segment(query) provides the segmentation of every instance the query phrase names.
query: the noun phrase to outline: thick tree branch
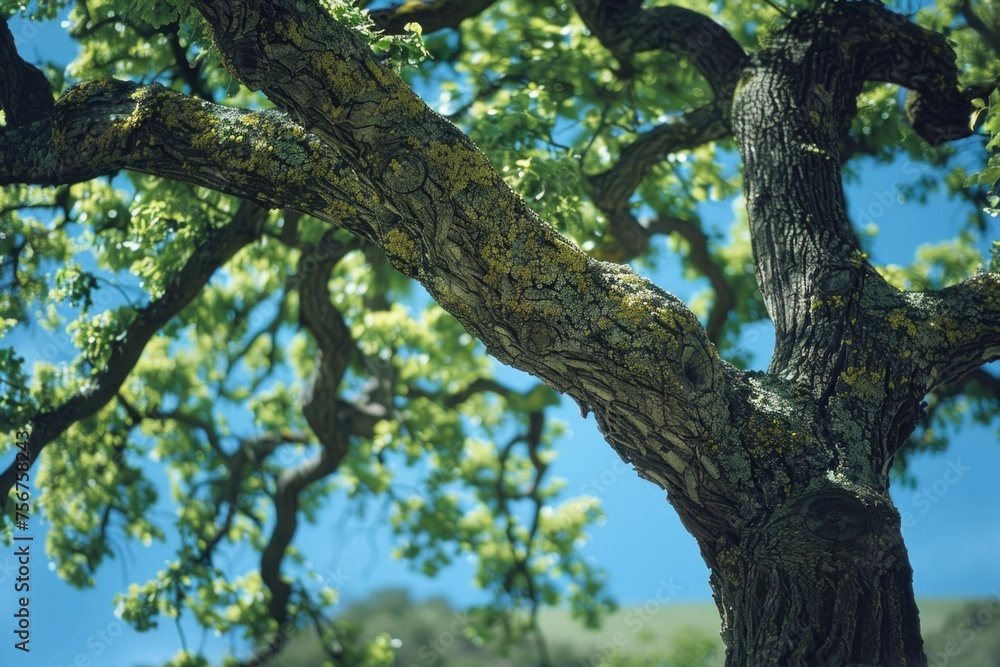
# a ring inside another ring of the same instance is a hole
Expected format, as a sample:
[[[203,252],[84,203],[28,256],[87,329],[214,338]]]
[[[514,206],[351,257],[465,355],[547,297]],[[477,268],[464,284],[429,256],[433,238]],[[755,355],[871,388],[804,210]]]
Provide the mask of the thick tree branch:
[[[395,267],[416,278],[501,360],[534,373],[559,390],[569,392],[585,406],[601,406],[597,416],[609,439],[626,458],[653,458],[634,443],[653,442],[653,450],[670,449],[674,440],[702,440],[705,417],[725,409],[719,396],[711,392],[722,385],[722,365],[692,313],[677,300],[638,278],[627,268],[605,265],[590,259],[543,223],[511,190],[468,139],[419,100],[391,70],[380,66],[357,33],[338,25],[317,6],[289,2],[201,0],[196,4],[214,27],[216,43],[229,67],[250,87],[261,90],[347,160],[364,183],[369,184],[400,217],[361,234],[384,248]],[[611,384],[626,380],[649,389],[649,406],[626,406],[607,400]],[[653,411],[652,421],[673,426],[644,433],[634,430],[635,414],[648,414]],[[669,471],[657,454],[658,468]]]
[[[260,234],[267,212],[252,203],[243,202],[228,225],[220,228],[209,228],[182,268],[165,287],[163,295],[138,311],[122,336],[114,342],[105,366],[91,377],[86,387],[60,406],[40,413],[31,420],[30,461],[36,461],[42,449],[75,423],[92,415],[102,408],[114,397],[139,358],[147,342],[173,317],[192,301],[217,268],[223,265],[241,248],[255,240]],[[5,503],[17,473],[13,462],[0,476],[0,503]]]
[[[823,23],[816,23],[816,14],[806,14],[790,23],[787,34],[805,37],[821,29],[828,37],[836,36],[839,48],[851,56],[845,64],[845,73],[852,75],[856,82],[875,81],[895,83],[910,90],[906,106],[907,117],[916,132],[930,144],[935,145],[972,135],[968,117],[972,111],[971,100],[979,91],[962,92],[959,88],[955,54],[944,36],[921,27],[875,3],[841,3],[823,14]]]
[[[143,172],[192,183],[239,196],[269,208],[292,208],[331,221],[348,216],[370,217],[382,210],[375,191],[361,184],[343,160],[279,111],[252,112],[216,105],[171,91],[158,84],[143,86],[127,82],[108,80],[75,85],[58,101],[54,113],[31,127],[0,129],[0,185],[23,183],[50,185],[78,182],[124,169]]]
[[[866,80],[889,81],[914,89],[911,118],[917,131],[933,144],[969,134],[968,114],[972,106],[958,89],[954,55],[944,39],[873,3],[839,3],[797,16],[768,49],[753,56],[734,99],[734,126],[745,162],[751,230],[761,290],[777,331],[777,345],[771,369],[783,373],[809,368],[814,386],[829,382],[847,368],[856,367],[840,341],[860,341],[864,310],[859,300],[864,289],[869,303],[880,303],[880,311],[906,306],[863,257],[853,227],[847,218],[840,176],[839,147],[855,112],[855,98]],[[863,339],[872,343],[880,334],[876,325]]]
[[[388,9],[371,11],[370,16],[376,27],[388,34],[405,34],[404,25],[415,22],[420,24],[424,35],[448,28],[456,28],[462,21],[478,15],[495,3],[497,0],[410,0]]]
[[[644,385],[659,393],[663,386],[677,387],[671,403],[658,402],[656,420],[691,422],[682,415],[692,396],[708,397],[707,388],[720,381],[716,358],[694,316],[680,302],[636,277],[627,269],[592,261],[547,227],[516,197],[468,141],[397,82],[385,103],[418,114],[427,125],[391,124],[394,136],[382,142],[384,119],[365,116],[343,122],[373,151],[358,168],[369,173],[363,180],[345,161],[279,112],[243,112],[216,106],[159,88],[111,81],[78,85],[62,98],[47,123],[0,132],[0,182],[70,183],[125,168],[171,177],[254,199],[266,206],[294,208],[335,223],[386,248],[396,267],[422,278],[436,296],[502,360],[537,373],[558,389],[571,392],[588,410],[612,393],[608,381],[615,376],[631,381],[630,367],[649,375]],[[303,81],[311,96],[324,88],[343,94],[344,79],[326,83]],[[378,78],[390,77],[362,50],[364,66],[357,76],[378,72]],[[381,205],[390,194],[394,209],[407,212],[401,221]],[[436,196],[406,185],[416,175]],[[364,49],[349,31],[348,49]],[[614,406],[624,411],[645,413],[645,407]],[[351,103],[357,114],[374,105]],[[321,16],[305,25],[322,25],[330,19]],[[623,453],[626,441],[641,437],[619,435]],[[607,345],[606,336],[629,343]],[[360,147],[348,145],[344,155],[356,153]],[[697,388],[693,395],[680,389],[690,384]],[[337,106],[330,116],[345,116]],[[377,179],[382,193],[370,187]],[[511,266],[526,267],[511,274]],[[330,122],[320,118],[317,128]]]
[[[748,211],[759,285],[776,329],[776,347],[770,370],[812,394],[825,430],[817,438],[839,473],[864,489],[885,489],[892,458],[921,417],[923,395],[952,372],[966,373],[997,354],[996,329],[992,305],[988,315],[971,307],[973,299],[947,295],[901,293],[886,283],[868,262],[847,217],[841,181],[839,148],[855,112],[855,98],[866,80],[890,81],[912,88],[919,108],[910,116],[916,130],[933,144],[968,134],[966,94],[958,91],[954,55],[941,37],[913,25],[874,3],[837,3],[797,16],[766,50],[753,55],[734,96],[733,127],[744,160]],[[974,278],[980,302],[996,296],[995,275]],[[861,442],[868,449],[861,455],[844,444]],[[967,319],[983,324],[969,328],[959,324]]]

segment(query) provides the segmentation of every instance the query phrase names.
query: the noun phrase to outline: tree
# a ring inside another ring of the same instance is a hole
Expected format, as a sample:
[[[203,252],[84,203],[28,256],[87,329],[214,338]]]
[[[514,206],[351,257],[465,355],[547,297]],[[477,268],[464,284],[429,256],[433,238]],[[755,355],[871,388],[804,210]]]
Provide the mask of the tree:
[[[930,402],[996,401],[1000,381],[981,367],[1000,356],[1000,272],[976,269],[981,217],[950,248],[906,269],[873,267],[847,211],[841,182],[860,155],[947,166],[950,142],[972,135],[979,123],[995,134],[1000,41],[993,5],[947,4],[909,18],[873,2],[734,3],[713,17],[686,7],[629,0],[577,0],[567,3],[415,1],[366,14],[340,1],[77,2],[71,30],[84,47],[74,67],[75,87],[22,61],[5,29],[0,95],[7,121],[0,138],[0,184],[6,184],[4,321],[24,321],[32,304],[50,294],[78,308],[68,329],[82,352],[71,366],[38,365],[30,376],[12,350],[2,356],[9,392],[2,405],[5,426],[32,425],[25,451],[46,466],[38,473],[42,507],[63,507],[48,543],[66,577],[83,584],[108,552],[108,523],[141,540],[163,534],[146,514],[156,495],[136,460],[149,449],[179,472],[181,554],[166,571],[125,598],[126,616],[140,627],[189,610],[208,628],[243,627],[263,648],[309,617],[322,624],[322,598],[286,574],[298,517],[314,514],[336,471],[350,492],[387,493],[406,541],[402,551],[432,573],[460,549],[479,554],[479,579],[531,623],[539,604],[556,602],[567,578],[577,612],[594,622],[606,606],[599,578],[572,550],[598,508],[587,499],[544,509],[559,489],[543,477],[551,456],[545,412],[556,390],[593,415],[609,444],[644,478],[663,488],[709,565],[729,665],[926,665],[899,514],[888,497],[889,473]],[[645,257],[656,234],[669,234],[712,290],[697,312],[619,262]],[[749,242],[720,247],[697,218],[696,201],[743,191]],[[260,574],[213,588],[215,551],[244,536],[261,550]],[[1000,164],[977,148],[978,173],[948,172],[954,195],[995,208]],[[767,373],[740,371],[739,327],[767,316],[777,339]],[[388,460],[427,461],[428,497],[397,497],[389,480]],[[546,383],[521,394],[491,379],[468,332],[494,357]],[[409,282],[417,280],[454,321],[433,308],[420,320],[400,305]],[[139,297],[92,314],[102,279],[143,291]],[[332,657],[353,664],[384,659],[385,644],[348,658],[334,628],[326,628]],[[407,84],[440,83],[451,122],[428,107]],[[254,419],[251,437],[218,412],[221,403]],[[71,261],[79,243],[95,249],[94,266]],[[30,216],[31,209],[56,209],[58,222],[48,227]],[[742,161],[742,181],[725,168],[735,149]],[[43,317],[59,328],[68,311],[55,307]],[[11,465],[0,488],[6,498],[19,470]],[[292,452],[293,468],[275,463],[277,450]],[[433,59],[422,64],[421,25]],[[298,404],[294,377],[309,379]],[[126,169],[129,182],[99,178]],[[34,11],[51,17],[65,2]]]

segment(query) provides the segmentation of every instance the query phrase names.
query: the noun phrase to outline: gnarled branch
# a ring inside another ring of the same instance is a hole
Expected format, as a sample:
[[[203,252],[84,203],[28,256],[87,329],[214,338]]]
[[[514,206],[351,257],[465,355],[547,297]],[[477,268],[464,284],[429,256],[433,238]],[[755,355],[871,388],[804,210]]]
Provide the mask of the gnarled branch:
[[[113,342],[105,367],[94,374],[84,389],[59,406],[37,414],[31,421],[30,461],[34,462],[44,447],[62,434],[69,426],[97,412],[113,398],[139,358],[147,342],[173,317],[192,301],[216,270],[232,257],[237,251],[259,237],[267,212],[250,202],[243,202],[226,227],[209,228],[183,266],[164,288],[163,295],[139,310],[120,338]],[[5,502],[17,476],[16,466],[12,463],[0,476],[0,509]]]
[[[741,46],[722,26],[703,14],[684,8],[672,6],[641,9],[642,0],[574,0],[574,4],[582,19],[607,48],[620,60],[626,60],[628,56],[652,50],[661,50],[688,59],[708,81],[720,102],[730,98],[733,86],[745,60],[745,54]]]
[[[515,195],[469,139],[431,110],[390,69],[381,67],[357,32],[336,24],[319,6],[289,2],[199,0],[196,4],[213,27],[216,44],[235,75],[252,88],[259,89],[344,158],[363,182],[371,186],[398,217],[361,234],[386,250],[395,268],[421,281],[435,299],[486,344],[488,350],[503,361],[526,370],[595,409],[602,428],[621,453],[629,459],[673,446],[654,427],[647,433],[631,432],[635,414],[647,414],[682,433],[725,406],[712,389],[723,382],[721,363],[691,312],[679,301],[638,278],[630,269],[602,264],[587,257],[544,223]],[[649,390],[648,406],[627,406],[607,400],[609,383],[626,380]],[[657,442],[650,450],[630,443]],[[695,441],[705,437],[701,430],[689,434]]]

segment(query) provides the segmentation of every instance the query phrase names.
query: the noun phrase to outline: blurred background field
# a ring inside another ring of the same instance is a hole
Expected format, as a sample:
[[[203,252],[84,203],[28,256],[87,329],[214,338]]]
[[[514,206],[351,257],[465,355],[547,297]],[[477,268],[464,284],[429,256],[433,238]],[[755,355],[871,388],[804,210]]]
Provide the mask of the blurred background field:
[[[648,604],[625,607],[612,614],[600,629],[585,631],[564,612],[550,609],[540,615],[552,667],[712,667],[724,665],[724,649],[719,636],[719,614],[713,603],[659,603],[652,600]],[[361,636],[372,637],[385,632],[397,652],[397,667],[511,667],[538,663],[537,648],[530,640],[508,647],[506,656],[489,646],[478,645],[460,632],[468,625],[468,617],[438,597],[416,603],[403,589],[386,589],[372,596],[369,601],[352,604],[342,617],[356,625]],[[918,600],[930,667],[1000,667],[1000,597],[980,601],[944,598]],[[314,635],[296,636],[281,657],[266,664],[270,667],[306,667],[323,665],[324,655]]]

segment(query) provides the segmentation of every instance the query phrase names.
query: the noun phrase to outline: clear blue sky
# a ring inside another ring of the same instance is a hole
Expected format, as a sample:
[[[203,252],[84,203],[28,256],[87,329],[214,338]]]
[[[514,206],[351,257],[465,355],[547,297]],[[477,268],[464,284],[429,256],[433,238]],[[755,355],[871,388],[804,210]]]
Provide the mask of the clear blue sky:
[[[569,425],[569,435],[561,440],[553,473],[569,480],[567,494],[586,488],[603,502],[608,520],[594,529],[585,552],[609,571],[612,590],[622,604],[641,603],[653,597],[664,581],[677,587],[678,601],[710,601],[709,577],[695,544],[658,488],[641,480],[622,463],[599,435],[593,419],[582,420],[575,406],[568,402],[557,415]],[[1000,544],[995,471],[1000,469],[1000,450],[994,430],[968,427],[945,454],[921,456],[913,461],[916,489],[896,488],[892,494],[905,520],[904,532],[915,573],[917,597],[1000,595],[1000,574],[995,563]],[[172,555],[173,543],[145,548],[136,544],[117,544],[118,557],[102,567],[95,588],[81,592],[66,585],[49,570],[43,553],[44,525],[36,518],[31,576],[32,652],[28,657],[12,649],[13,578],[17,569],[12,547],[0,547],[0,664],[59,666],[75,664],[114,667],[161,663],[180,649],[177,630],[169,623],[151,633],[134,633],[115,617],[112,598],[132,581],[147,581]],[[478,600],[468,566],[458,565],[432,581],[412,573],[389,557],[392,545],[377,513],[366,522],[343,519],[336,502],[315,526],[305,527],[296,542],[317,568],[340,580],[344,600],[364,598],[370,591],[389,585],[404,585],[420,596],[445,595],[458,605]],[[904,263],[911,259],[916,244],[951,238],[960,228],[964,213],[955,205],[933,197],[925,208],[892,202],[877,221],[882,231],[873,248],[875,261]],[[886,196],[907,165],[902,163],[889,167],[865,167],[860,183],[849,188],[850,213],[856,217]],[[11,26],[25,58],[68,61],[67,41],[56,22],[34,32],[15,19]],[[676,260],[667,254],[653,277],[659,285],[685,299],[691,296],[694,287],[682,279]],[[752,330],[759,367],[765,367],[772,339],[765,326]],[[727,204],[707,207],[706,218],[726,230],[732,218]],[[205,644],[209,657],[217,658],[230,647],[228,638],[208,637]],[[257,559],[246,552],[229,563],[235,571],[250,569]],[[530,379],[509,369],[500,369],[501,380],[526,384]],[[189,645],[199,646],[201,636],[190,626],[184,628]],[[46,340],[23,341],[43,346]]]

